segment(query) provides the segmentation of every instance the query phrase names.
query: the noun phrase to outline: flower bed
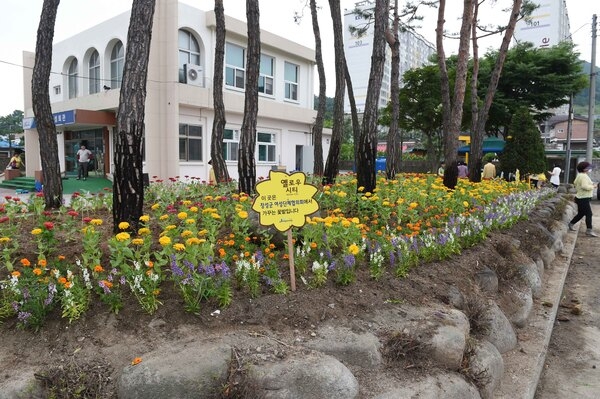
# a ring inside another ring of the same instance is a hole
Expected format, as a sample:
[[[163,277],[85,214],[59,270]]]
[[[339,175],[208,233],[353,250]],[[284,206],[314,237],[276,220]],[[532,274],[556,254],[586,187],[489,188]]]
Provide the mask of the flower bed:
[[[134,296],[144,311],[151,314],[163,303],[161,293],[167,284],[179,294],[187,311],[197,314],[207,301],[225,307],[238,296],[258,296],[266,293],[285,294],[289,292],[288,250],[273,231],[258,226],[251,210],[252,198],[236,193],[232,185],[209,186],[195,179],[152,181],[144,197],[148,205],[136,232],[125,221],[119,224],[120,233],[113,235],[106,216],[111,214],[111,195],[74,195],[69,207],[51,213],[43,211],[43,197],[34,195],[25,203],[8,196],[1,208],[0,241],[2,252],[0,295],[0,318],[16,317],[17,326],[38,329],[53,309],[60,308],[62,316],[72,322],[84,314],[92,301],[103,301],[108,311],[119,312],[126,296]],[[320,206],[319,213],[308,217],[304,227],[293,230],[296,277],[304,283],[298,289],[315,288],[330,281],[340,285],[352,284],[361,269],[366,269],[373,280],[391,273],[401,278],[419,263],[447,258],[484,239],[490,230],[510,226],[526,216],[540,199],[552,194],[552,190],[529,190],[527,185],[494,180],[474,184],[462,179],[455,190],[448,192],[437,175],[405,174],[392,182],[380,177],[376,192],[368,193],[356,186],[355,175],[340,176],[337,184],[319,188],[316,198]]]

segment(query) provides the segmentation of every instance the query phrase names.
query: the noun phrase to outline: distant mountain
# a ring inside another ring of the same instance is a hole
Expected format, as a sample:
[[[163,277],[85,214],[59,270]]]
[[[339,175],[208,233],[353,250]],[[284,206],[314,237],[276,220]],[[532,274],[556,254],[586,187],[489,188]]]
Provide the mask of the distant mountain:
[[[574,96],[574,106],[585,107],[586,111],[589,103],[589,87],[584,89],[580,92]],[[596,64],[596,68],[595,94],[596,104],[600,104],[600,69]],[[591,68],[591,64],[586,61],[582,61],[583,71],[585,75],[589,77]]]

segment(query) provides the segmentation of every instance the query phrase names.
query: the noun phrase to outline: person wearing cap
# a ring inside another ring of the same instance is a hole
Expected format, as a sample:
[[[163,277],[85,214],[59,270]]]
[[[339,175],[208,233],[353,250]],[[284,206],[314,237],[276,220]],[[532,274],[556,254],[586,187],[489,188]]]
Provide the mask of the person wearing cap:
[[[591,200],[593,191],[595,186],[590,177],[588,176],[593,166],[589,163],[584,161],[577,164],[577,171],[578,173],[573,183],[576,189],[575,201],[578,208],[578,214],[569,222],[568,227],[570,231],[576,231],[574,225],[584,217],[587,229],[586,230],[586,235],[594,237],[598,236],[592,229],[592,217]]]

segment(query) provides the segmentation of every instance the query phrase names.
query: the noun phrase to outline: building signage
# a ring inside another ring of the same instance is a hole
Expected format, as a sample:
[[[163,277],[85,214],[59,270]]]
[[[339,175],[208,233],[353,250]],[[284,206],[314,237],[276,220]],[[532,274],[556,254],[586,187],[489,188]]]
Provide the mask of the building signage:
[[[75,123],[76,114],[75,110],[69,110],[67,111],[53,113],[53,117],[55,126],[59,126],[73,124]],[[23,130],[35,129],[37,126],[35,118],[29,117],[31,118],[23,118]]]

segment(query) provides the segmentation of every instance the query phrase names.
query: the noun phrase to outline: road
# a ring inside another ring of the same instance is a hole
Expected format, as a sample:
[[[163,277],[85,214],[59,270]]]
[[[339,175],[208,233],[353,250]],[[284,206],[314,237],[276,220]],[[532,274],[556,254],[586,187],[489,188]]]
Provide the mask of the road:
[[[564,288],[561,302],[547,354],[542,377],[535,396],[536,399],[600,399],[600,238],[586,237],[584,221],[579,224],[580,229]],[[600,234],[600,202],[594,199],[592,206],[594,215],[593,222],[594,230]]]

